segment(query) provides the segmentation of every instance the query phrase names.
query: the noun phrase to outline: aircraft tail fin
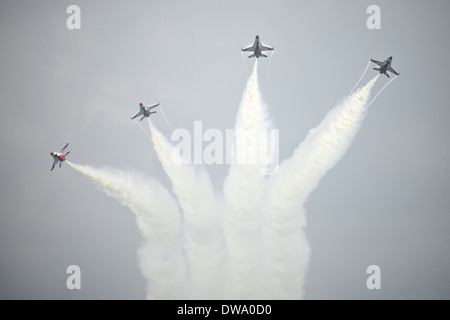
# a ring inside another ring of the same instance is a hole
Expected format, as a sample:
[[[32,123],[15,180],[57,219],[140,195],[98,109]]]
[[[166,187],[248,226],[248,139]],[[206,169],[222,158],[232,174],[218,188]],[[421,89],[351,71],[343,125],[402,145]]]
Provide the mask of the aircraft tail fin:
[[[373,68],[373,70],[380,71],[380,68]]]
[[[262,57],[266,57],[268,56],[262,53],[259,55]]]
[[[153,111],[151,112],[150,113],[150,114],[157,113],[157,111]]]
[[[255,57],[255,54],[251,54],[251,55],[247,57],[249,58]]]

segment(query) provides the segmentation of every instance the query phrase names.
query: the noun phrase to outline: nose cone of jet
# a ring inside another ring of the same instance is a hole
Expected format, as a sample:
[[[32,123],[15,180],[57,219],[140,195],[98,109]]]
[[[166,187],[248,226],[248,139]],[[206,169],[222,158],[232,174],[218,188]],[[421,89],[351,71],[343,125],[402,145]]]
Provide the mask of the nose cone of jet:
[[[259,35],[256,35],[256,39],[259,39]]]

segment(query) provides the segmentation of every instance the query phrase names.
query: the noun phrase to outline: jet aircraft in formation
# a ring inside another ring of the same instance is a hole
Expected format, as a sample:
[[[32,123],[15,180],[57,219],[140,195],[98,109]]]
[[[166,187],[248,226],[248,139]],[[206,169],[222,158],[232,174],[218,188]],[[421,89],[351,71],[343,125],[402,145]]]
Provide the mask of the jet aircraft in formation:
[[[251,51],[254,53],[247,57],[250,58],[255,57],[257,58],[262,57],[266,57],[268,56],[262,53],[264,51],[269,51],[274,50],[274,47],[269,47],[261,43],[260,40],[259,35],[256,35],[253,45],[250,46],[245,48],[241,48],[241,51],[245,52],[250,51]]]
[[[257,57],[255,58],[264,57],[268,56],[261,52],[274,50],[274,47],[270,47],[262,44],[258,35],[256,35],[253,45],[241,49],[241,51],[246,52],[254,52],[247,58]],[[388,71],[396,75],[400,75],[391,67],[392,60],[392,56],[387,59],[383,61],[378,61],[371,58],[371,61],[378,65],[380,67],[372,69],[380,72],[380,74],[384,74],[389,77]],[[150,114],[156,113],[156,111],[150,111],[160,105],[160,103],[155,104],[146,106],[142,103],[139,103],[140,111],[133,117],[130,119],[134,119],[139,116],[142,116],[140,120],[141,121],[146,117],[150,117]],[[51,152],[50,154],[54,160],[51,170],[52,171],[59,161],[59,167],[61,167],[62,162],[66,161],[66,156],[71,152],[69,151],[64,154],[64,150],[67,148],[68,144],[68,142],[59,152]]]
[[[380,67],[378,68],[374,68],[372,69],[380,72],[380,74],[385,74],[388,78],[390,77],[388,73],[386,72],[388,71],[395,74],[395,75],[399,75],[391,66],[392,59],[393,57],[392,56],[382,62],[380,61],[375,60],[371,58],[371,61],[378,65]]]
[[[52,167],[50,170],[51,172],[54,168],[55,166],[59,161],[59,167],[61,167],[62,162],[66,160],[66,156],[71,152],[69,151],[64,154],[64,150],[67,148],[68,144],[67,142],[66,145],[61,149],[59,153],[57,152],[51,152],[50,154],[53,158],[54,159]]]
[[[53,158],[54,159],[53,164],[50,170],[52,171],[58,163],[59,161],[59,167],[61,167],[62,162],[66,161],[66,156],[71,152],[69,151],[65,153],[64,152],[68,145],[68,143],[66,143],[66,145],[59,151],[61,152],[51,152],[50,154]],[[133,117],[130,119],[134,119],[139,116],[142,115],[141,121],[146,117],[147,117],[151,116],[149,115],[157,112],[155,111],[149,111],[160,105],[160,103],[154,104],[155,105],[144,106],[142,102],[138,105],[140,106],[140,110],[138,114],[137,114]]]

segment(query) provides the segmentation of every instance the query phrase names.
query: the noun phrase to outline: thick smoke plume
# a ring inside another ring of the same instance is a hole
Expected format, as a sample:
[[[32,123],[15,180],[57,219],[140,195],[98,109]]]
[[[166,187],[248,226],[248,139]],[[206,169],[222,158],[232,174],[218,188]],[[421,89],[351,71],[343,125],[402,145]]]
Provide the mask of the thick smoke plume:
[[[181,216],[179,208],[175,200],[163,186],[156,180],[152,178],[145,178],[140,174],[108,168],[97,168],[79,165],[67,161],[69,165],[86,176],[97,186],[109,196],[113,197],[126,206],[135,214],[138,228],[146,241],[138,252],[141,270],[148,282],[147,287],[147,298],[151,299],[156,298],[161,299],[182,298],[186,287],[187,273],[187,266],[183,256],[181,237]]]
[[[234,161],[224,182],[222,194],[216,193],[207,171],[197,166],[185,164],[172,152],[173,146],[149,120],[149,127],[154,149],[172,185],[172,191],[176,198],[157,181],[134,173],[111,169],[99,169],[68,163],[75,169],[85,175],[108,195],[117,199],[135,214],[138,227],[145,239],[144,245],[138,252],[142,272],[147,280],[147,298],[154,299],[301,299],[311,250],[305,233],[306,221],[305,203],[311,193],[318,185],[320,180],[342,157],[351,144],[365,116],[370,92],[378,76],[372,79],[369,83],[346,98],[326,115],[324,119],[316,128],[312,129],[290,158],[283,162],[276,173],[270,176],[262,174],[267,164],[260,161],[266,136],[260,134],[271,129],[271,123],[268,111],[262,100],[258,84],[256,61],[245,89],[235,122]]]
[[[265,176],[261,174],[263,166],[260,161],[261,148],[264,144],[262,140],[266,137],[262,132],[267,132],[270,128],[269,116],[260,94],[257,76],[257,63],[256,61],[242,98],[235,125],[235,146],[234,150],[235,162],[230,166],[229,173],[224,182],[225,214],[224,226],[227,249],[229,280],[229,297],[235,299],[266,298],[270,297],[265,286],[264,247],[261,242],[261,203],[263,199]]]
[[[302,298],[303,294],[302,289],[304,283],[310,255],[310,250],[304,230],[306,226],[306,213],[304,209],[304,205],[309,195],[317,186],[321,178],[341,159],[353,140],[366,114],[366,107],[370,92],[378,76],[376,76],[365,87],[351,95],[329,112],[320,124],[309,132],[306,138],[294,152],[292,156],[281,164],[278,173],[270,177],[266,186],[266,192],[261,210],[267,224],[264,228],[264,242],[267,246],[267,261],[272,283],[271,287],[274,291],[274,296],[285,299],[294,298]]]
[[[223,291],[225,260],[224,245],[222,229],[223,208],[222,199],[216,196],[208,174],[203,170],[195,170],[195,166],[179,164],[181,160],[172,159],[177,155],[172,153],[172,146],[158,130],[149,122],[150,129],[155,150],[160,161],[172,184],[173,190],[177,197],[183,212],[183,243],[187,258],[187,264],[189,268],[189,280],[188,284],[190,288],[189,298],[223,298]]]

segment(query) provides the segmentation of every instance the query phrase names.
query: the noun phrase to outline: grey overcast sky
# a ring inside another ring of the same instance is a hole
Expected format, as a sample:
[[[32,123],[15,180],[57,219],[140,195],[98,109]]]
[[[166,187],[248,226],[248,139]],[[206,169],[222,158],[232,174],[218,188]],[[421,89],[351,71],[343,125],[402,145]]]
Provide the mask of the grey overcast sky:
[[[0,299],[145,299],[145,281],[138,266],[136,251],[143,242],[132,213],[118,202],[97,189],[83,176],[65,164],[51,172],[51,151],[57,151],[68,141],[71,162],[101,167],[107,166],[134,171],[157,178],[170,190],[170,184],[146,135],[130,118],[138,111],[138,102],[159,103],[172,126],[192,130],[194,121],[201,120],[204,128],[231,129],[253,61],[244,57],[239,50],[259,35],[264,43],[276,46],[271,59],[259,59],[261,92],[280,135],[280,160],[288,158],[310,130],[317,125],[328,111],[343,99],[364,71],[370,58],[381,60],[393,55],[393,66],[401,75],[386,88],[372,105],[359,133],[343,159],[323,178],[306,205],[308,221],[307,232],[312,252],[305,290],[305,299],[450,299],[450,125],[449,1],[438,1],[264,1],[2,1],[0,5],[0,143],[2,154],[0,165]],[[66,267],[74,264],[80,266],[82,290],[68,290]],[[69,30],[66,25],[68,5],[77,4],[81,10],[81,30]],[[378,5],[381,11],[381,30],[369,30],[366,25],[368,5]],[[381,270],[381,290],[368,290],[366,267],[377,264]],[[229,168],[224,164],[207,167],[218,190]],[[171,130],[159,112],[152,122],[169,137]],[[389,79],[380,75],[372,94],[376,94]],[[372,66],[360,84],[364,84],[376,74]]]

